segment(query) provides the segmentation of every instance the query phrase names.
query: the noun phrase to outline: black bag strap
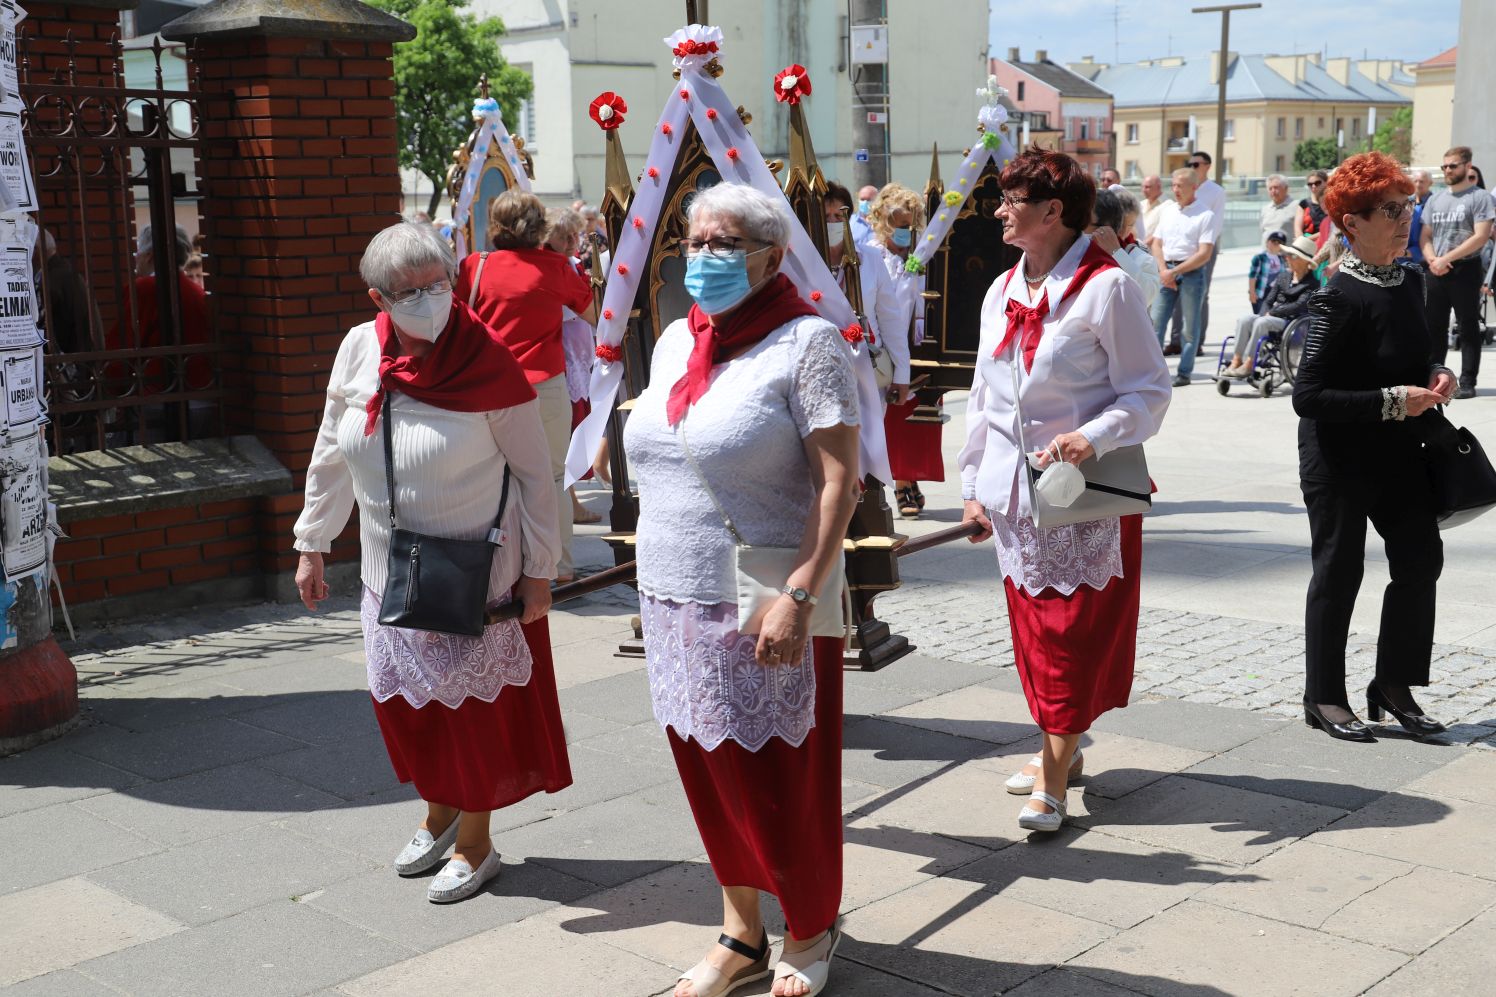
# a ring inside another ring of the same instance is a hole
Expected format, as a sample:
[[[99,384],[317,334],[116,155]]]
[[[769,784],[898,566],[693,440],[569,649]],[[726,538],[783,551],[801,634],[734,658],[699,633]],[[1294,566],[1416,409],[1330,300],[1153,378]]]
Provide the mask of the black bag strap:
[[[393,468],[394,464],[392,446],[392,390],[386,389],[383,405],[383,444],[391,530],[398,529]],[[502,521],[507,506],[511,482],[511,469],[506,457],[501,490],[501,498],[498,511],[488,537],[489,542],[498,544]]]

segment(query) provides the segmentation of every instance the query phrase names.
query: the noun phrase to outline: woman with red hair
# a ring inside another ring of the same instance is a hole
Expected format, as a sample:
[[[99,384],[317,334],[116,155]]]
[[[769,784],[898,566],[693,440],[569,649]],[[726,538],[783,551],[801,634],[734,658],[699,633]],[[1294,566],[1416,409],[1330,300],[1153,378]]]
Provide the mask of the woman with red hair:
[[[1307,595],[1305,722],[1338,739],[1369,742],[1376,738],[1350,708],[1346,690],[1345,650],[1352,611],[1363,573],[1367,520],[1384,539],[1391,581],[1385,590],[1375,676],[1366,690],[1367,714],[1375,722],[1385,709],[1416,737],[1441,732],[1444,727],[1422,713],[1409,688],[1428,685],[1435,616],[1435,587],[1442,568],[1442,550],[1430,480],[1421,456],[1421,420],[1433,406],[1450,401],[1457,383],[1449,368],[1430,364],[1431,336],[1425,319],[1423,286],[1420,271],[1396,262],[1407,244],[1414,187],[1393,158],[1374,151],[1349,158],[1332,175],[1321,198],[1328,216],[1350,243],[1337,272],[1310,301],[1311,322],[1292,396],[1298,415],[1300,476],[1310,524],[1313,571]]]
[[[1064,820],[1066,783],[1080,771],[1079,738],[1102,712],[1127,705],[1132,682],[1140,594],[1141,516],[1133,515],[1049,527],[1037,526],[1028,488],[1019,485],[1030,464],[1042,469],[1057,459],[1073,464],[1145,441],[1157,433],[1171,398],[1169,373],[1156,343],[1143,289],[1083,231],[1092,221],[1095,185],[1073,158],[1033,148],[1012,160],[1001,173],[1003,240],[1024,250],[1018,265],[993,283],[982,305],[980,346],[967,412],[968,438],[959,458],[966,521],[981,524],[979,540],[993,536],[1005,590],[1017,668],[1033,718],[1044,733],[1040,754],[1006,783],[1010,793],[1031,795],[1018,820],[1026,830],[1055,831]]]

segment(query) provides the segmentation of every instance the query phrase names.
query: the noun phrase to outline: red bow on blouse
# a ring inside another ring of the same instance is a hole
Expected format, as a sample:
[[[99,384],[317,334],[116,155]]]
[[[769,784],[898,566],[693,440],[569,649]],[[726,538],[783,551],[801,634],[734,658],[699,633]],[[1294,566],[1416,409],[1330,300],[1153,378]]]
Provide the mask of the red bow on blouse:
[[[1035,306],[1029,306],[1014,298],[1008,300],[1006,306],[1007,330],[994,355],[1002,355],[1012,345],[1014,338],[1018,338],[1023,357],[1025,371],[1031,370],[1034,357],[1043,334],[1043,321],[1049,312],[1048,290]]]

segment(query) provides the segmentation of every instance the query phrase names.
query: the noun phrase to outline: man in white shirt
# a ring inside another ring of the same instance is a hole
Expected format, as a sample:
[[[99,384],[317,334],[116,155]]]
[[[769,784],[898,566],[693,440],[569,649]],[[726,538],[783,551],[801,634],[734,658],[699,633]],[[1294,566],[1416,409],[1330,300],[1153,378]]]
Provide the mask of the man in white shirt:
[[[1214,226],[1212,235],[1213,253],[1205,268],[1204,285],[1204,302],[1202,307],[1197,347],[1203,347],[1209,323],[1209,304],[1208,295],[1226,215],[1226,194],[1223,187],[1209,178],[1212,162],[1211,156],[1202,150],[1191,153],[1188,166],[1194,171],[1196,182],[1196,198],[1214,215]]]
[[[1275,231],[1287,233],[1292,232],[1294,216],[1299,210],[1296,204],[1290,200],[1287,181],[1282,175],[1274,174],[1267,177],[1267,188],[1270,198],[1269,202],[1263,205],[1258,214],[1262,240]]]
[[[1159,215],[1166,201],[1162,195],[1161,178],[1157,175],[1149,175],[1144,177],[1141,188],[1142,196],[1140,220],[1145,228],[1138,241],[1146,243],[1155,232]]]
[[[1201,312],[1207,289],[1207,271],[1215,250],[1217,228],[1213,212],[1196,197],[1195,172],[1189,169],[1179,169],[1172,176],[1173,203],[1163,208],[1149,245],[1158,265],[1162,286],[1151,310],[1157,337],[1162,348],[1170,317],[1177,306],[1182,311],[1184,326],[1179,365],[1173,387],[1188,386],[1201,339]]]

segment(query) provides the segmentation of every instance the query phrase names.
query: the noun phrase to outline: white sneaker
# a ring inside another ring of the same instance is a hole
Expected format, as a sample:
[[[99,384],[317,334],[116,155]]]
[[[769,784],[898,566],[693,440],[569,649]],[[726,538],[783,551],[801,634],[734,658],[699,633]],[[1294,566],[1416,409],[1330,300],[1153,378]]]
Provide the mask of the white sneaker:
[[[466,898],[477,892],[490,880],[496,877],[501,871],[501,857],[496,849],[492,849],[475,871],[466,861],[456,857],[449,860],[442,870],[432,881],[428,889],[428,900],[434,903],[452,903]]]
[[[1006,791],[1010,794],[1017,795],[1029,795],[1035,786],[1037,779],[1037,775],[1028,775],[1020,771],[1009,777],[1005,784]],[[1080,750],[1076,750],[1068,775],[1068,781],[1072,783],[1078,780],[1083,772],[1083,756]],[[1036,754],[1027,765],[1035,767],[1042,767],[1042,758]]]
[[[1025,830],[1043,832],[1054,832],[1059,830],[1065,819],[1066,802],[1041,791],[1035,791],[1030,798],[1048,805],[1053,808],[1053,812],[1045,813],[1030,808],[1026,805],[1021,809],[1018,821],[1019,826]]]
[[[418,829],[414,838],[403,848],[394,861],[395,872],[403,876],[411,876],[423,873],[439,864],[447,852],[455,843],[460,817],[454,817],[446,830],[439,837],[435,837],[425,828]]]

